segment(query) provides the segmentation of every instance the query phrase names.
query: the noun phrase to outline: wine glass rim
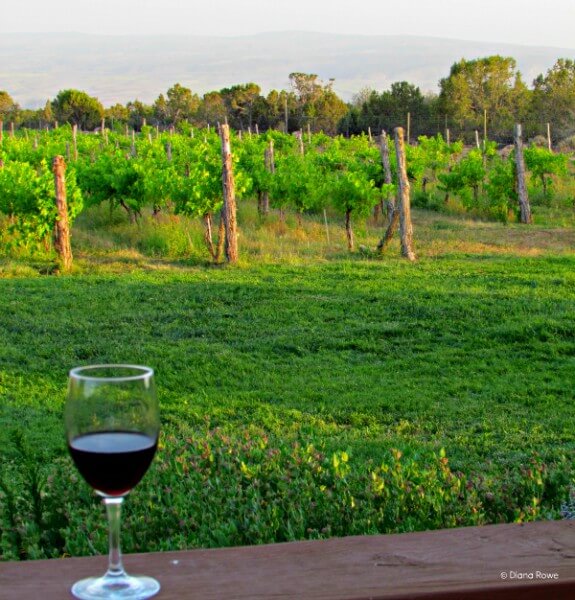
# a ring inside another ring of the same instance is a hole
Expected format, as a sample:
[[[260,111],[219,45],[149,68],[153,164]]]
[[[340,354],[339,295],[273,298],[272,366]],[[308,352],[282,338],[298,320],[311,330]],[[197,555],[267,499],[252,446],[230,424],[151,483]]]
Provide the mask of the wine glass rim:
[[[133,381],[143,379],[148,379],[154,375],[154,370],[150,367],[141,365],[125,364],[98,364],[94,365],[89,365],[72,368],[69,372],[69,377],[77,380],[101,382],[112,382]],[[85,372],[95,371],[103,369],[123,369],[135,371],[140,371],[129,375],[124,375],[102,376],[86,374]]]

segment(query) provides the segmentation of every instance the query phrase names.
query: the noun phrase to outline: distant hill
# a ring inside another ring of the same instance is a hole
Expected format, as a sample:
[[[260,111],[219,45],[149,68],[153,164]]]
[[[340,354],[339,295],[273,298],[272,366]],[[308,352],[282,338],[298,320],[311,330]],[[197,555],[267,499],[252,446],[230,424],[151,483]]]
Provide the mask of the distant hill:
[[[257,82],[264,90],[287,88],[289,73],[296,71],[318,74],[324,81],[334,77],[336,91],[346,100],[365,86],[382,91],[396,81],[406,80],[419,86],[423,92],[437,91],[439,79],[448,75],[450,66],[461,58],[471,59],[496,54],[515,57],[526,82],[530,85],[534,77],[550,68],[558,57],[575,58],[575,49],[567,49],[462,41],[429,37],[340,35],[303,32],[282,32],[237,37],[165,36],[122,36],[73,34],[1,34],[0,39],[0,90],[7,90],[22,107],[38,108],[64,88],[78,88],[96,96],[107,106],[117,102],[125,103],[136,98],[148,103],[177,82],[200,94],[235,84]]]

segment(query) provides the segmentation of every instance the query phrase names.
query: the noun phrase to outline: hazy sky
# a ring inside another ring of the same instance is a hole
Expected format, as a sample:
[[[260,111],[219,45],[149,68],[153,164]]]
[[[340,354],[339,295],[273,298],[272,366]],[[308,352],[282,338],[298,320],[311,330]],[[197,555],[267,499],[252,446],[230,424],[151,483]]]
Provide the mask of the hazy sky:
[[[232,0],[29,0],[9,3],[0,20],[0,32],[50,32],[69,31],[104,34],[170,34],[240,35],[281,30],[300,30],[355,34],[407,34],[484,41],[490,41],[575,48],[575,0],[406,0],[402,2],[386,0]]]

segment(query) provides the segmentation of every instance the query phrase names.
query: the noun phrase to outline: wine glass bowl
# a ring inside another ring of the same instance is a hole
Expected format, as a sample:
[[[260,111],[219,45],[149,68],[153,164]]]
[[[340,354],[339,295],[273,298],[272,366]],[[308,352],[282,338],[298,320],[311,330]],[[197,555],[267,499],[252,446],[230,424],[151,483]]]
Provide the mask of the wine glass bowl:
[[[123,568],[119,541],[120,515],[123,498],[136,486],[145,474],[156,452],[159,432],[159,412],[154,382],[154,371],[148,367],[133,365],[94,365],[72,369],[69,374],[68,393],[65,411],[65,424],[68,447],[75,465],[85,480],[103,499],[108,515],[110,536],[109,567],[105,575],[81,580],[72,586],[72,594],[81,600],[129,598],[133,600],[143,600],[156,594],[160,587],[157,581],[149,577],[129,576]]]

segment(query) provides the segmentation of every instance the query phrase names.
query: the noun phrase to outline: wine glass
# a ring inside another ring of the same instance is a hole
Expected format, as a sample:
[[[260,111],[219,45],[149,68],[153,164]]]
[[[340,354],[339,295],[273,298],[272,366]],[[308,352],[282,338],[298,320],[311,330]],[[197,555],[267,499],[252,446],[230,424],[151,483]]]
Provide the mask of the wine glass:
[[[138,483],[147,471],[156,451],[159,432],[159,412],[154,382],[154,373],[151,367],[113,364],[80,367],[72,369],[69,374],[67,402],[65,408],[65,424],[68,447],[74,463],[85,480],[102,498],[106,507],[109,524],[109,564],[107,572],[103,576],[84,579],[75,583],[71,590],[75,597],[82,600],[122,599],[141,600],[155,595],[161,586],[153,577],[131,576],[126,573],[122,564],[120,545],[121,506],[124,498]]]

